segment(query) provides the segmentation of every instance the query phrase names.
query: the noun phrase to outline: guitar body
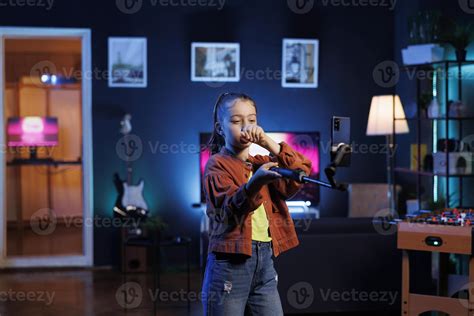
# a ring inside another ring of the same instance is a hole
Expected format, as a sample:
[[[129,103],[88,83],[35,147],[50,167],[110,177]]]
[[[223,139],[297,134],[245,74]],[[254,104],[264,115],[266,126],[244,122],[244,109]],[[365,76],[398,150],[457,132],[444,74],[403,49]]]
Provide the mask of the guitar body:
[[[142,179],[137,185],[133,185],[132,176],[132,168],[131,161],[127,161],[127,181],[123,181],[118,174],[114,174],[114,181],[118,194],[114,209],[114,215],[122,217],[139,217],[148,216],[148,206],[143,196],[144,181]],[[128,135],[131,131],[131,114],[126,114],[121,122],[121,128],[120,132],[124,135]],[[131,144],[128,144],[125,139],[122,144],[126,147],[125,154],[128,155],[127,147]]]
[[[123,193],[121,201],[122,206],[126,208],[130,206],[143,209],[148,210],[147,204],[143,197],[144,181],[142,179],[137,185],[131,185],[126,182],[123,182]]]

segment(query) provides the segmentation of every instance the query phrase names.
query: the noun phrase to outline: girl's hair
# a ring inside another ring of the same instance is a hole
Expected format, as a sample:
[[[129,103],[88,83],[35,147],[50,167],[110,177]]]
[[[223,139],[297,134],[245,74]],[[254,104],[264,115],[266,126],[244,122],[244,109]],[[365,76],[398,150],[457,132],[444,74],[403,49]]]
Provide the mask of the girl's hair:
[[[225,140],[223,136],[220,135],[216,129],[216,122],[222,122],[225,111],[228,105],[233,105],[237,100],[246,101],[250,101],[257,111],[256,102],[249,96],[243,93],[226,92],[219,95],[215,104],[213,112],[213,131],[210,139],[207,145],[207,148],[210,149],[212,155],[213,154],[218,153],[225,144]]]

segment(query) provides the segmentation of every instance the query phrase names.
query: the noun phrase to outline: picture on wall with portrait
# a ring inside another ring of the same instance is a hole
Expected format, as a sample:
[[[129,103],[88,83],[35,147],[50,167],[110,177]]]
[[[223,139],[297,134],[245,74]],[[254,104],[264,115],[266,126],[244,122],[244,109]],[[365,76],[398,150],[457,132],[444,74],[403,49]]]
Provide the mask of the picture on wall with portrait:
[[[319,46],[319,41],[315,39],[287,39],[283,39],[282,58],[282,87],[301,88],[314,88],[318,87],[318,68]]]
[[[191,81],[232,82],[240,81],[240,43],[210,43],[194,42],[191,46]]]

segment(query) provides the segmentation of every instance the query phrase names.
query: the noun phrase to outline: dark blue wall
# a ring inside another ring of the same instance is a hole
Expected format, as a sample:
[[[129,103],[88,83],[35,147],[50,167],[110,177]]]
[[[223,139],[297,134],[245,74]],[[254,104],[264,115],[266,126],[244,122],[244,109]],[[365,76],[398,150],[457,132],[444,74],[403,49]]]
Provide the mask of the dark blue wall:
[[[323,144],[329,141],[329,125],[332,114],[352,116],[352,138],[358,144],[385,143],[384,137],[366,137],[365,132],[371,97],[377,94],[392,93],[392,89],[382,88],[373,81],[372,73],[375,65],[382,61],[394,59],[394,13],[385,7],[324,7],[319,0],[308,14],[296,14],[289,9],[286,1],[228,1],[221,12],[215,8],[155,7],[145,0],[142,10],[134,14],[124,14],[117,9],[114,1],[57,1],[49,12],[40,8],[1,8],[0,14],[1,23],[6,26],[46,26],[91,28],[92,32],[92,67],[101,71],[107,70],[107,37],[112,36],[144,36],[148,38],[148,89],[111,89],[104,79],[93,79],[94,197],[95,215],[112,216],[111,208],[115,199],[115,189],[112,183],[113,172],[124,170],[124,164],[116,154],[115,145],[120,136],[118,126],[123,113],[130,112],[133,116],[134,133],[142,138],[144,149],[142,157],[135,162],[135,175],[146,180],[145,196],[154,213],[162,216],[169,223],[169,234],[187,234],[195,239],[194,255],[197,259],[200,213],[190,205],[199,201],[198,155],[194,153],[164,154],[151,152],[149,143],[178,144],[182,143],[198,145],[198,132],[210,131],[212,106],[219,92],[230,90],[244,91],[256,99],[259,109],[259,122],[267,130],[290,131],[320,131]],[[239,42],[241,46],[241,67],[248,71],[267,70],[273,75],[263,81],[243,77],[239,83],[229,83],[217,88],[190,81],[190,45],[191,41],[216,41]],[[279,74],[281,66],[281,45],[283,37],[314,38],[320,39],[319,84],[318,89],[282,89]],[[353,182],[385,182],[385,154],[365,154],[355,153],[352,169],[340,171],[341,178]],[[117,236],[112,229],[95,228],[95,265],[116,264],[118,256]],[[345,216],[347,212],[347,195],[321,189],[321,216]],[[322,167],[328,163],[328,154],[322,152]]]

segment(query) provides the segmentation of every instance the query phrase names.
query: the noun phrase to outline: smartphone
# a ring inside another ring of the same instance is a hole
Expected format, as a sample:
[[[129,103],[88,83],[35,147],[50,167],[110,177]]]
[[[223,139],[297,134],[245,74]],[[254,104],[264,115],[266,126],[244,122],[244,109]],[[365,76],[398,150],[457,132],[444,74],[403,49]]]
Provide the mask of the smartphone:
[[[334,159],[340,144],[345,144],[350,145],[350,117],[345,117],[333,116],[331,122],[331,163]],[[350,166],[351,154],[349,153],[344,156],[344,157],[339,166],[346,167]]]

